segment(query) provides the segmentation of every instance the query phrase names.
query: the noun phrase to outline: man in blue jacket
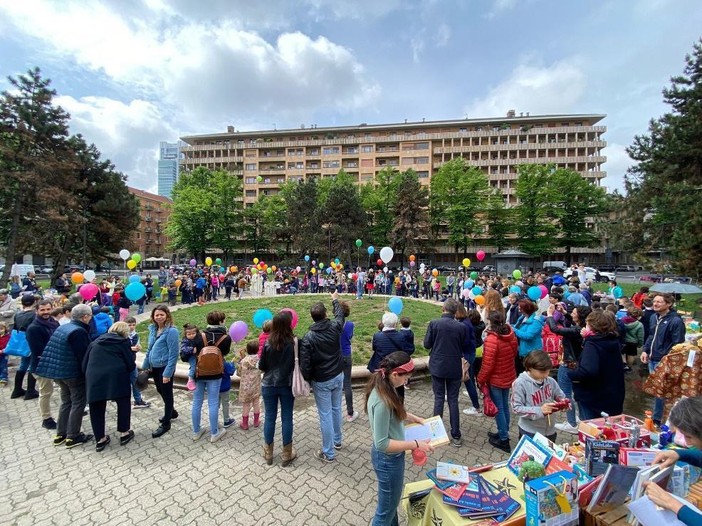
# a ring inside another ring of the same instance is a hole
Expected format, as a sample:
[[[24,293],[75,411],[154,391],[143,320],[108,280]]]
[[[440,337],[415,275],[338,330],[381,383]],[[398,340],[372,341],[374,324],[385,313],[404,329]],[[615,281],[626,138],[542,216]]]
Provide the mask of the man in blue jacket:
[[[468,338],[467,329],[463,324],[454,318],[459,304],[454,298],[448,298],[443,304],[441,318],[430,321],[424,340],[424,347],[430,351],[429,369],[432,379],[432,388],[434,395],[434,410],[433,415],[443,415],[444,401],[445,396],[448,403],[451,429],[451,444],[459,448],[462,444],[460,425],[460,414],[458,400],[462,377],[462,357],[464,345]]]
[[[38,362],[53,332],[59,327],[59,324],[51,315],[53,308],[51,300],[41,300],[37,305],[36,317],[29,326],[26,331],[27,342],[31,351],[30,363],[29,368],[30,373],[34,373],[36,369]],[[53,392],[53,380],[35,375],[36,380],[36,384],[39,388],[39,407],[42,420],[42,427],[52,430],[56,429],[57,425],[52,416],[51,411],[51,396]]]
[[[674,301],[672,295],[666,293],[656,294],[653,300],[653,309],[655,313],[650,319],[649,334],[644,344],[640,358],[642,363],[648,364],[649,371],[653,372],[663,357],[667,355],[674,345],[685,342],[685,325],[676,310],[672,308]],[[653,420],[656,425],[660,425],[663,414],[664,398],[656,398],[654,403]]]
[[[91,342],[89,335],[89,324],[92,317],[92,309],[85,304],[75,305],[71,312],[71,322],[56,329],[50,338],[39,360],[36,370],[37,375],[43,378],[54,379],[59,386],[61,399],[61,403],[57,425],[57,434],[53,441],[55,447],[65,443],[68,449],[84,444],[92,439],[93,435],[81,433],[82,420],[86,403],[86,388],[82,365],[87,349]]]

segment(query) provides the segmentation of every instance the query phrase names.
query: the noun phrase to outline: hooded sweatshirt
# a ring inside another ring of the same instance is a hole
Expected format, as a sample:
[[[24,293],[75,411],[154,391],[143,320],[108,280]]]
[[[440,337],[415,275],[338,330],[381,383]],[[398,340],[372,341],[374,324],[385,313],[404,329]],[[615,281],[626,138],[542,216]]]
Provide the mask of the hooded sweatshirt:
[[[625,343],[635,343],[638,347],[642,347],[644,343],[644,328],[642,323],[638,320],[630,316],[626,316],[621,321],[625,324],[626,332]]]
[[[553,402],[566,397],[556,381],[549,376],[540,382],[534,379],[526,371],[521,373],[512,386],[511,403],[512,409],[519,417],[518,425],[523,430],[529,433],[540,433],[545,436],[549,436],[555,433],[556,418],[552,417],[550,425],[541,408],[546,403]]]

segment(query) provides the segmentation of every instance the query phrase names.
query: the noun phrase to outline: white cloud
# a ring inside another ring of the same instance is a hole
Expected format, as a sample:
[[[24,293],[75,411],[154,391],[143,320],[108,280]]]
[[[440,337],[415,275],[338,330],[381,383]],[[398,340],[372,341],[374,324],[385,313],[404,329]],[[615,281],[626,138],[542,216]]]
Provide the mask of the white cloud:
[[[509,11],[515,8],[517,4],[517,0],[488,0],[492,4],[492,8],[485,16],[485,18],[491,19],[504,12]]]
[[[554,113],[561,113],[572,111],[585,92],[586,76],[573,59],[556,62],[548,66],[522,64],[518,65],[507,79],[491,89],[486,96],[476,99],[464,110],[469,117],[503,116],[508,110],[527,111],[533,114]]]
[[[438,26],[435,37],[436,47],[443,47],[448,44],[451,37],[451,29],[447,24],[443,23]]]
[[[621,193],[624,193],[624,177],[628,168],[636,163],[628,156],[625,150],[627,146],[615,143],[610,143],[603,149],[602,154],[607,156],[607,161],[602,168],[607,172],[607,177],[602,180],[602,185],[607,187],[610,192],[616,189]]]

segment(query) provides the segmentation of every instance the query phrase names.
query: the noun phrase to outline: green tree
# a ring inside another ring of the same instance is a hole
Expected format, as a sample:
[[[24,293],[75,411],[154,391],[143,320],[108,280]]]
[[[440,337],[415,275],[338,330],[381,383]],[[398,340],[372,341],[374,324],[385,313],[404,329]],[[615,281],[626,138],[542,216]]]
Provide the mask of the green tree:
[[[698,200],[702,194],[702,39],[694,44],[692,53],[686,56],[683,74],[671,78],[671,86],[663,90],[663,101],[671,107],[671,111],[650,122],[647,135],[636,136],[627,152],[637,164],[628,169],[626,184],[627,196],[626,210],[644,214],[641,223],[643,234],[637,237],[644,251],[670,254],[672,265],[679,271],[699,276],[702,272],[702,209]]]
[[[376,176],[375,180],[362,185],[360,191],[361,202],[367,217],[368,228],[364,235],[369,244],[374,244],[379,247],[391,244],[390,234],[396,221],[393,212],[397,203],[397,195],[400,178],[400,172],[391,167],[384,167]]]
[[[420,183],[417,173],[410,169],[400,174],[397,189],[395,204],[392,210],[394,222],[389,238],[391,245],[399,256],[399,261],[403,265],[405,252],[418,252],[427,239],[429,228],[429,215],[428,210],[429,200],[428,189]]]
[[[528,164],[519,166],[516,193],[520,203],[514,208],[514,215],[518,246],[530,255],[542,256],[552,252],[557,245],[556,238],[558,230],[556,223],[557,218],[554,208],[557,190],[550,182],[550,178],[554,170],[553,166]]]
[[[293,251],[297,252],[298,257],[315,252],[319,245],[320,233],[318,221],[318,194],[317,181],[314,177],[305,180],[286,184],[281,190],[281,195],[285,201],[286,207],[286,225],[289,231],[291,245]]]
[[[497,189],[495,192],[488,196],[484,204],[484,219],[487,229],[485,241],[490,244],[495,246],[498,253],[510,245],[510,237],[515,231],[513,210],[507,207],[502,196]]]
[[[258,210],[260,215],[262,234],[264,238],[270,240],[270,247],[276,254],[280,258],[285,258],[290,254],[292,239],[292,230],[284,219],[287,215],[287,205],[285,200],[281,194],[269,196],[262,196],[257,200]]]

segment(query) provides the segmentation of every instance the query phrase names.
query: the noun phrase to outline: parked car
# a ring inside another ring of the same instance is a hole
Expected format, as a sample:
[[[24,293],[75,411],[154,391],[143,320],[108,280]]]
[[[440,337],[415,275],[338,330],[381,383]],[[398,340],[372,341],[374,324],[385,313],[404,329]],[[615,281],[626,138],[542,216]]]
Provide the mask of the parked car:
[[[495,266],[491,265],[486,265],[482,267],[482,272],[495,273],[496,271],[496,270]]]
[[[37,267],[38,273],[45,274],[50,274],[53,270],[53,266],[49,265],[44,265]]]
[[[602,271],[596,269],[592,267],[585,267],[586,276],[586,280],[594,282],[598,281],[601,282],[606,282],[617,279],[615,273]],[[566,279],[573,275],[573,269],[569,268],[562,274]],[[599,279],[596,278],[599,273]]]

